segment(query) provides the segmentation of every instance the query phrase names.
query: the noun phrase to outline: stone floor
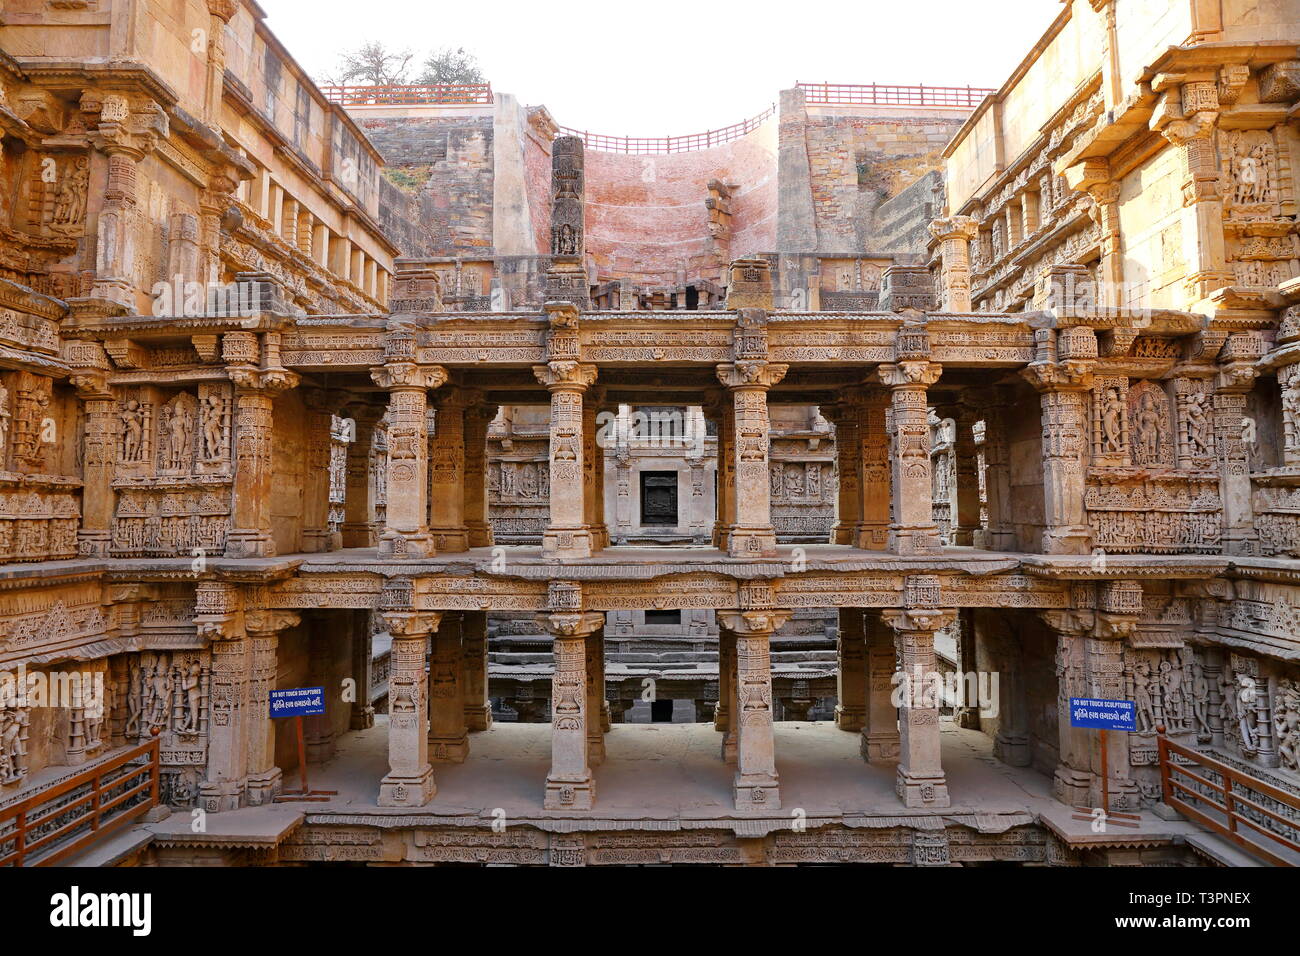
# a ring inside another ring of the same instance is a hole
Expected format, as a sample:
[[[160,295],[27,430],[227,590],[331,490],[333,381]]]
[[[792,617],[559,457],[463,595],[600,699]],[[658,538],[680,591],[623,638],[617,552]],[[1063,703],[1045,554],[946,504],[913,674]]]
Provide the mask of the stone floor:
[[[993,759],[989,737],[945,722],[942,735],[942,753],[953,807],[938,811],[905,809],[894,792],[896,764],[871,765],[859,757],[859,734],[840,731],[830,722],[777,722],[775,736],[783,815],[802,808],[811,817],[1034,813],[1051,800],[1049,777],[1030,769],[1009,767]],[[720,818],[737,816],[732,804],[733,769],[719,759],[721,735],[709,724],[615,725],[606,736],[607,760],[595,769],[596,807],[589,815],[597,817]],[[500,807],[510,817],[552,815],[542,809],[543,784],[550,765],[550,724],[503,724],[470,736],[470,755],[463,764],[434,764],[437,794],[428,806],[414,810],[381,810],[385,813],[488,814]],[[331,803],[309,805],[311,812],[374,810],[380,780],[387,769],[387,721],[381,714],[374,729],[344,735],[332,760],[312,770],[312,787],[340,791]],[[295,786],[296,776],[286,774],[286,786]]]

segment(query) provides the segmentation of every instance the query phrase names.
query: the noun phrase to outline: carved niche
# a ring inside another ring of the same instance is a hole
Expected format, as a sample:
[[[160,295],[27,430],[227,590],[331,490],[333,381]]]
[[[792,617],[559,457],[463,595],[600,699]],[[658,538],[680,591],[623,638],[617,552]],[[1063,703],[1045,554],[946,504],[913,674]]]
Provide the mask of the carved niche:
[[[1131,456],[1133,465],[1148,468],[1171,468],[1175,466],[1173,418],[1171,412],[1168,394],[1159,384],[1149,381],[1142,381],[1128,389],[1127,406],[1128,427],[1131,438]]]

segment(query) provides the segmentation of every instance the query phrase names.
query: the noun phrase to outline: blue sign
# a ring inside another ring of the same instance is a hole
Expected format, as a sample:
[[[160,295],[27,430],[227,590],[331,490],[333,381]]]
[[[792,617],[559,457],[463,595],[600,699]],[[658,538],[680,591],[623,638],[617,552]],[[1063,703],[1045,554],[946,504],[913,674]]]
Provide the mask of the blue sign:
[[[323,687],[270,691],[270,718],[323,715],[326,713]]]
[[[1079,698],[1070,698],[1071,726],[1085,728],[1125,731],[1135,731],[1135,706],[1132,701]]]

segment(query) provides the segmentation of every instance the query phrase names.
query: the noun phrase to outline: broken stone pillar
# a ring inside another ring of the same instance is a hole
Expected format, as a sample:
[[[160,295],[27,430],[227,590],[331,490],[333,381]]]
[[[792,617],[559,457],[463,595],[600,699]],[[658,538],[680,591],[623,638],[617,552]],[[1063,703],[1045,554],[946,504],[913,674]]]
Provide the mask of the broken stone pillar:
[[[604,734],[607,729],[607,704],[605,690],[604,630],[603,622],[601,627],[591,632],[584,641],[584,649],[586,673],[588,764],[593,767],[602,764],[605,758],[605,747]]]
[[[736,729],[736,772],[734,784],[735,809],[740,810],[780,810],[779,784],[775,766],[770,648],[771,635],[788,619],[790,611],[757,610],[747,611],[719,610],[718,615],[721,624],[734,632],[736,644],[736,696],[732,722]]]
[[[419,613],[409,610],[387,610],[382,613],[382,623],[392,637],[389,680],[389,772],[380,783],[379,806],[409,807],[426,805],[436,792],[428,749],[428,707],[425,662],[431,634],[437,631],[442,617],[441,613]]]
[[[766,259],[759,257],[736,259],[729,266],[729,280],[724,308],[728,310],[752,309],[763,310],[770,310],[774,308],[774,297],[770,263]]]
[[[866,653],[866,694],[864,722],[860,747],[863,759],[869,762],[887,762],[898,759],[900,746],[899,713],[894,697],[896,666],[896,651],[893,631],[882,619],[879,612],[872,612],[864,617]]]
[[[597,612],[567,612],[540,614],[537,620],[553,638],[554,672],[552,682],[552,765],[546,781],[544,804],[545,809],[590,810],[594,804],[595,786],[588,755],[588,720],[600,721],[600,714],[590,714],[585,643],[588,638],[604,625],[604,614]]]
[[[544,279],[546,302],[568,302],[583,311],[591,309],[590,290],[585,264],[585,201],[584,144],[579,136],[557,136],[552,143],[552,191],[550,248],[551,262]]]
[[[735,712],[736,690],[736,642],[735,633],[720,622],[719,627],[719,668],[718,691],[719,697],[715,719],[715,729],[722,733],[721,756],[724,762],[734,765],[736,758],[736,725]]]
[[[409,329],[398,326],[389,330],[385,343],[387,363],[371,372],[374,382],[389,392],[387,421],[386,518],[379,549],[383,557],[430,557],[436,554],[428,529],[428,456],[427,391],[447,383],[447,370],[437,366],[420,366],[414,363],[414,335]]]
[[[282,771],[275,763],[275,721],[271,719],[269,693],[277,688],[277,652],[280,633],[299,624],[300,616],[290,611],[259,610],[245,612],[245,624],[249,647],[247,767],[246,803],[251,806],[270,804],[282,788]]]
[[[975,219],[967,216],[950,216],[932,221],[929,226],[930,233],[940,242],[941,266],[941,292],[940,309],[946,312],[962,313],[971,312],[969,243],[978,233],[978,225]]]
[[[895,631],[902,671],[905,679],[899,712],[900,748],[896,790],[906,807],[946,807],[950,805],[941,756],[939,700],[939,680],[934,649],[934,634],[956,617],[956,611],[925,608],[909,608],[882,611],[882,617]]]
[[[462,674],[464,724],[471,733],[490,729],[492,724],[491,704],[489,699],[487,613],[483,611],[463,611],[462,616],[462,651],[463,669]]]
[[[851,732],[860,732],[866,724],[866,650],[863,609],[859,608],[841,608],[838,615],[839,619],[837,646],[837,704],[835,710],[835,723],[840,730]]]
[[[889,529],[889,550],[901,555],[938,553],[941,549],[939,530],[934,520],[931,458],[926,389],[940,379],[941,366],[924,360],[907,359],[895,364],[885,364],[877,367],[881,380],[891,391],[891,419],[893,456],[892,483],[893,520]]]
[[[464,552],[469,547],[464,508],[465,500],[464,486],[467,478],[465,471],[466,453],[465,434],[466,396],[458,389],[441,389],[434,417],[434,430],[429,442],[429,532],[432,548],[438,552]]]
[[[728,554],[737,557],[768,557],[776,555],[776,540],[771,521],[769,460],[770,424],[767,408],[767,391],[784,377],[788,366],[760,361],[748,361],[718,366],[718,378],[731,390],[735,417],[734,484],[735,523],[728,537]]]
[[[469,749],[465,716],[462,677],[462,623],[458,614],[446,614],[443,618],[441,625],[432,636],[432,648],[428,680],[429,718],[428,743],[430,761],[459,763],[464,761]]]
[[[297,375],[278,366],[278,354],[269,350],[264,360],[257,334],[249,332],[227,332],[222,339],[222,355],[227,364],[227,373],[234,385],[236,450],[231,529],[227,534],[226,557],[262,557],[275,555],[270,512],[271,493],[273,402],[275,394],[297,386],[299,379]]]

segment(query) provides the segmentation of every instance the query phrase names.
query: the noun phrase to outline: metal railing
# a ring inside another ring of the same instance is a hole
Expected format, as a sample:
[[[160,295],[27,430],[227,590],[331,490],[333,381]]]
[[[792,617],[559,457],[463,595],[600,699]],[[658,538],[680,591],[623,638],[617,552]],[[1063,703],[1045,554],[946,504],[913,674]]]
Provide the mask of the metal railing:
[[[772,104],[760,114],[731,125],[699,133],[674,136],[647,137],[616,136],[565,127],[559,127],[562,134],[580,137],[587,147],[599,151],[639,154],[664,154],[708,149],[740,138],[757,129],[776,114],[776,105]]]
[[[1279,866],[1295,866],[1300,849],[1300,798],[1205,754],[1173,742],[1161,734],[1157,737],[1163,800],[1167,805],[1251,853]],[[1183,763],[1173,762],[1172,756],[1183,758]]]
[[[142,816],[159,803],[159,741],[155,739],[127,751],[0,810],[0,867],[48,866],[67,857]]]
[[[797,82],[797,87],[803,91],[806,104],[954,107],[974,109],[989,94],[996,91],[991,88],[932,86],[919,85],[905,86],[870,84],[842,84]]]
[[[372,85],[321,85],[321,91],[329,101],[345,106],[386,105],[445,105],[490,104],[494,102],[490,83],[458,85],[449,84],[380,86]]]

